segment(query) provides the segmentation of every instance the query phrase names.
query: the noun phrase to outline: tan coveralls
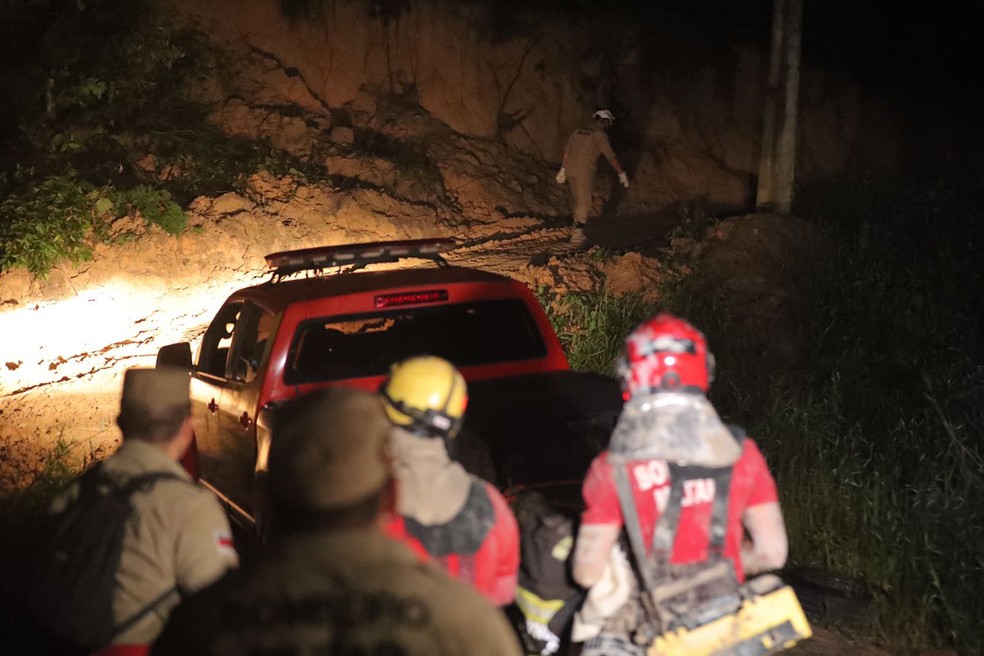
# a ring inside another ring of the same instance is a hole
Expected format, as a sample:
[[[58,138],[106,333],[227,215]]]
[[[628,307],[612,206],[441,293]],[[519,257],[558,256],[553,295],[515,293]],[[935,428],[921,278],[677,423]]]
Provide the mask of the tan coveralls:
[[[160,472],[170,473],[184,480],[161,479],[145,492],[137,492],[130,498],[134,508],[127,525],[113,603],[114,622],[120,625],[173,588],[177,590],[112,641],[112,644],[148,645],[159,635],[171,609],[179,602],[179,595],[197,591],[213,582],[230,568],[237,566],[239,559],[233,546],[228,518],[212,493],[194,484],[185,470],[154,445],[138,440],[128,440],[103,464],[103,471],[120,485],[138,475]],[[77,483],[53,501],[52,512],[59,512],[78,496]]]
[[[592,203],[592,192],[598,157],[603,155],[618,173],[622,171],[605,131],[597,126],[577,129],[569,138],[564,151],[563,162],[574,200],[574,220],[576,224],[584,224],[587,220]]]
[[[516,637],[502,613],[463,582],[456,581],[432,564],[421,563],[407,547],[384,536],[375,526],[359,528],[312,530],[287,535],[255,569],[234,572],[219,584],[181,603],[152,654],[235,656],[278,656],[322,654],[373,654],[401,656],[519,656],[521,652]]]

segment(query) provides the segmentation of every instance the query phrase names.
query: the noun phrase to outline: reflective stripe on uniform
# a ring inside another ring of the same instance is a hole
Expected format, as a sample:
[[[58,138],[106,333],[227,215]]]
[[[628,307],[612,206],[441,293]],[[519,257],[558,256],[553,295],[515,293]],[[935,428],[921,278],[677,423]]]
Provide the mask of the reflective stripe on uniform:
[[[527,589],[517,585],[515,602],[527,620],[539,623],[544,625],[548,625],[553,616],[562,608],[565,602],[563,599],[553,600],[549,600],[543,599]]]

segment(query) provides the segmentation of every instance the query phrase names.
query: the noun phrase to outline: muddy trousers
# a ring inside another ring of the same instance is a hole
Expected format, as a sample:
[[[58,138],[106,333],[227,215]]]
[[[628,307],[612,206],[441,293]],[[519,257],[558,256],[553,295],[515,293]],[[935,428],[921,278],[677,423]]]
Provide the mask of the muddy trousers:
[[[606,620],[600,633],[586,642],[579,656],[647,656],[647,648],[635,643],[631,636],[645,619],[637,590],[634,590],[628,599],[614,614]]]
[[[629,637],[603,633],[586,642],[579,656],[646,656],[646,649],[633,643]]]
[[[574,223],[583,227],[588,218],[592,203],[593,174],[572,174],[568,173],[568,180],[573,198],[573,211]]]

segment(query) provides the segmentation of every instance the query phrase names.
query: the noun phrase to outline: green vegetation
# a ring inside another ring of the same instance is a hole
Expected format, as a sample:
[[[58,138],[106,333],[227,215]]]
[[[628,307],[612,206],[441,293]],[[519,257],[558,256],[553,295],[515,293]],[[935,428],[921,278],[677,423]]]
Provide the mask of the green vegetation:
[[[125,215],[138,216],[174,235],[187,226],[182,206],[198,195],[248,190],[248,177],[260,170],[306,178],[328,179],[323,167],[305,165],[264,143],[227,137],[207,121],[208,106],[189,99],[187,85],[226,68],[226,62],[195,33],[175,30],[157,19],[151,0],[131,2],[57,3],[50,0],[23,1],[17,19],[2,26],[9,60],[0,70],[0,81],[16,86],[0,134],[0,250],[0,270],[21,266],[42,277],[61,260],[76,263],[90,258],[92,245],[110,240],[112,222]]]
[[[872,596],[870,618],[856,629],[874,634],[899,649],[938,646],[975,654],[984,649],[984,600],[979,593],[984,581],[984,370],[982,330],[980,247],[984,219],[978,200],[958,183],[923,186],[856,176],[800,191],[799,214],[822,221],[832,245],[822,262],[796,264],[811,268],[797,298],[804,363],[785,371],[768,370],[730,315],[726,299],[700,294],[699,273],[679,276],[666,285],[659,307],[647,307],[636,297],[616,299],[603,294],[555,299],[548,306],[574,367],[609,372],[621,340],[637,319],[663,308],[687,317],[704,330],[718,359],[718,376],[710,395],[725,419],[745,426],[761,445],[777,479],[791,540],[790,568],[817,569],[862,582]]]
[[[558,295],[542,288],[538,296],[548,313],[567,354],[570,365],[577,370],[600,372],[610,375],[614,373],[614,362],[621,348],[623,339],[635,326],[653,312],[654,308],[637,296],[630,295],[619,297],[612,296],[605,293]]]
[[[60,438],[41,459],[39,469],[30,485],[12,491],[0,497],[0,516],[6,521],[30,521],[42,514],[57,492],[65,488],[71,480],[96,460],[96,455],[90,452],[79,453],[80,444]]]

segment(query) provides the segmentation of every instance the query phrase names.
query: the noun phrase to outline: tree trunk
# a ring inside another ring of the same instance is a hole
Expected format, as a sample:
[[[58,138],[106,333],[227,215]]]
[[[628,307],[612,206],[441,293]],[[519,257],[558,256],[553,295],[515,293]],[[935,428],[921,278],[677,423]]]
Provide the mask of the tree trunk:
[[[791,209],[795,176],[795,165],[802,11],[802,0],[775,0],[769,70],[767,85],[756,206],[761,211],[773,211],[781,213],[789,213]]]
[[[775,193],[774,170],[777,155],[776,148],[776,125],[778,117],[783,48],[783,10],[784,0],[774,0],[774,11],[772,29],[772,37],[763,122],[763,135],[761,145],[756,207],[760,210],[770,209],[773,205]]]
[[[802,0],[788,0],[788,10],[786,17],[785,93],[783,122],[778,144],[778,154],[776,170],[776,211],[785,214],[790,214],[794,191],[796,148],[796,139],[798,120],[798,95],[799,89],[802,10]]]

